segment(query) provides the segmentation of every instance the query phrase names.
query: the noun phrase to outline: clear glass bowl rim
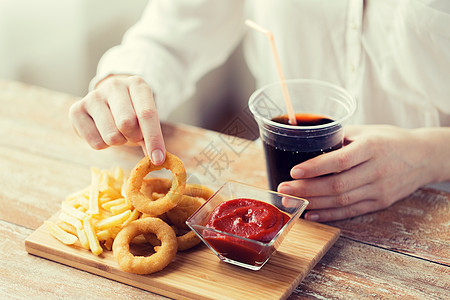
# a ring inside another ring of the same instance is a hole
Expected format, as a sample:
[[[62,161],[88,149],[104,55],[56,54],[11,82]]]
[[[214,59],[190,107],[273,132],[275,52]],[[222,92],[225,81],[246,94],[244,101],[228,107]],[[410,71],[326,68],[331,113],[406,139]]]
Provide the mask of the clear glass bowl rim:
[[[228,180],[208,199],[186,220],[186,224],[197,234],[198,234],[203,238],[196,230],[202,230],[212,231],[219,234],[224,235],[243,240],[247,242],[256,244],[260,246],[266,247],[270,247],[275,243],[278,238],[292,222],[294,222],[305,209],[309,203],[306,199],[273,191],[233,180]],[[225,232],[201,225],[192,223],[192,219],[197,215],[208,202],[228,184],[236,184],[245,186],[252,189],[260,190],[260,191],[278,195],[281,197],[288,197],[294,199],[299,200],[304,203],[295,209],[297,210],[291,215],[289,220],[278,232],[271,240],[267,242],[263,242],[250,239],[237,235],[230,233]]]

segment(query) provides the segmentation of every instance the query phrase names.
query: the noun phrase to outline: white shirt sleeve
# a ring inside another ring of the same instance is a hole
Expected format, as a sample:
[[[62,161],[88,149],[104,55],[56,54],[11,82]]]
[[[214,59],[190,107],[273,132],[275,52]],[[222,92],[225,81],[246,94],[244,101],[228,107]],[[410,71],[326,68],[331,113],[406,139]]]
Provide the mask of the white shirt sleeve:
[[[141,76],[153,89],[160,119],[164,119],[181,102],[193,94],[197,82],[204,74],[223,63],[239,43],[244,32],[243,1],[237,0],[175,0],[152,0],[147,6],[139,22],[127,31],[121,44],[107,51],[99,63],[96,76],[90,83],[91,89],[100,80],[111,74],[131,74]]]

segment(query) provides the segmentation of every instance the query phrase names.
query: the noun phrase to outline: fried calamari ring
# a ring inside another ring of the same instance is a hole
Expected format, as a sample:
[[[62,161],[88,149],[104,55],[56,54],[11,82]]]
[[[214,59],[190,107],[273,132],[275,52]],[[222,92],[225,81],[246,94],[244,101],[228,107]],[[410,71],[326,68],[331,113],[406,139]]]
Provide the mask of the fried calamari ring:
[[[156,166],[151,162],[148,156],[145,156],[136,166],[131,173],[127,183],[126,197],[130,202],[138,211],[151,215],[157,216],[162,214],[176,206],[184,192],[186,184],[186,172],[183,164],[179,158],[168,152],[166,152],[166,160],[162,165]],[[147,174],[153,171],[163,169],[161,168],[169,169],[172,173],[172,184],[170,190],[163,198],[153,201],[144,195],[141,190],[144,178]]]
[[[169,225],[170,221],[167,217],[165,212],[164,214],[157,216],[155,216],[147,214],[142,214],[141,218],[156,217],[162,220]]]
[[[124,227],[121,230],[116,237],[113,244],[113,253],[121,269],[127,272],[138,274],[150,274],[164,269],[173,259],[177,252],[178,245],[175,233],[171,227],[163,221],[157,218],[150,217],[133,221]],[[160,242],[159,246],[154,249],[157,252],[147,257],[141,256],[135,256],[130,252],[129,245],[133,238],[141,234],[147,234],[150,233],[154,233]]]
[[[193,247],[197,245],[201,242],[200,238],[192,231],[190,229],[185,223],[188,218],[206,201],[202,198],[198,197],[193,197],[184,195],[176,207],[170,210],[160,217],[164,217],[164,221],[169,224],[173,225],[172,227],[177,235],[178,247],[178,251],[183,251]],[[159,245],[159,241],[154,234],[144,234],[145,239],[151,244],[155,246]],[[162,197],[164,195],[155,193],[153,194],[158,197]],[[148,217],[144,213],[144,217]]]
[[[184,251],[193,247],[199,244],[201,241],[194,231],[190,231],[186,233],[177,237],[178,251]]]
[[[206,201],[202,198],[198,197],[194,197],[183,195],[180,201],[177,206],[168,211],[164,214],[157,217],[163,219],[167,223],[175,226],[180,229],[189,230],[189,227],[185,223],[188,218]],[[152,193],[152,199],[158,199],[164,197],[164,194]],[[144,214],[147,217],[151,215]]]
[[[148,178],[144,178],[142,183],[141,190],[140,190],[143,195],[151,199],[156,200],[152,195],[155,193],[164,195],[168,193],[170,189],[172,184],[171,180],[167,178],[154,177],[150,177]]]
[[[162,197],[163,195],[167,193],[170,188],[171,183],[169,179],[161,178],[145,178],[143,184],[141,191],[146,192],[148,196],[151,193],[153,199]],[[185,188],[184,195],[195,197],[203,198],[204,200],[208,200],[214,193],[214,191],[207,187],[203,185],[198,184],[194,184],[186,184]]]
[[[201,242],[200,238],[192,231],[190,231],[178,236],[176,236],[178,246],[177,250],[180,251],[184,251],[193,247],[197,245]],[[147,233],[143,235],[146,241],[155,247],[160,246],[161,244],[156,235],[151,233]],[[172,228],[176,234],[179,232],[178,228],[177,228],[173,224]]]
[[[194,197],[199,197],[204,199],[207,200],[214,194],[214,191],[203,185],[197,184],[187,184],[184,193],[186,195]]]
[[[170,210],[165,213],[167,217],[173,225],[180,229],[189,230],[189,228],[185,222],[205,201],[203,198],[197,197],[192,197],[184,194],[177,206]]]
[[[165,196],[165,193],[161,193],[153,192],[151,195],[152,199],[155,200],[156,200]]]

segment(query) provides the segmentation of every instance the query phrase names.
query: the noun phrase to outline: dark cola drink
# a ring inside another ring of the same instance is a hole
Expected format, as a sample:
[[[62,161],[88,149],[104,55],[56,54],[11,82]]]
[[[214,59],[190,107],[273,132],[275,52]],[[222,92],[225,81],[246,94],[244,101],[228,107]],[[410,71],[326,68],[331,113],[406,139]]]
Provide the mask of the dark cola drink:
[[[292,167],[307,160],[342,147],[342,140],[341,125],[333,120],[323,116],[312,114],[296,114],[297,126],[290,126],[288,115],[284,115],[272,118],[273,122],[286,125],[279,133],[276,126],[272,126],[269,130],[272,134],[267,134],[263,140],[263,144],[265,153],[269,184],[270,189],[276,191],[278,186],[281,182],[293,180],[290,174]]]
[[[292,167],[307,160],[342,147],[344,136],[343,126],[347,123],[356,109],[356,102],[350,93],[343,88],[329,82],[300,78],[276,82],[265,85],[253,92],[249,99],[249,108],[258,124],[261,140],[263,144],[265,153],[269,186],[271,190],[277,190],[278,185],[282,182],[293,180],[290,175]],[[290,110],[295,112],[298,125],[290,125],[287,114]],[[291,108],[287,103],[293,104]]]

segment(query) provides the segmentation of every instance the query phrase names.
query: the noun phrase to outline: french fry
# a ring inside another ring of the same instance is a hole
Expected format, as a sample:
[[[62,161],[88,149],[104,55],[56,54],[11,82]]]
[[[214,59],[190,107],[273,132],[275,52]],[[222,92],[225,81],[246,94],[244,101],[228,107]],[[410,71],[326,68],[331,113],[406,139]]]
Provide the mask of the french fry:
[[[113,215],[117,215],[126,211],[127,210],[131,210],[132,208],[133,207],[125,203],[122,203],[111,207],[110,210],[111,211]]]
[[[112,227],[109,229],[111,233],[112,238],[115,239],[118,233],[120,232],[121,228],[122,227],[116,226],[114,227]]]
[[[66,214],[71,216],[79,220],[83,220],[87,215],[87,214],[79,210],[65,202],[63,202],[61,206],[63,212],[67,213]]]
[[[103,194],[99,196],[99,203],[100,207],[101,205],[110,201],[112,201],[116,199],[114,198],[113,198],[106,194]]]
[[[81,198],[89,199],[89,195],[90,187],[87,187],[82,190],[78,191],[67,196],[65,200],[67,202],[69,202],[73,200],[77,200]]]
[[[89,209],[83,206],[80,206],[76,209],[84,213],[87,213],[85,212]]]
[[[126,183],[128,178],[127,177],[123,169],[119,167],[117,167],[114,171],[114,175],[115,181],[116,179],[115,186],[116,190],[120,191],[122,197],[125,197]]]
[[[53,236],[60,241],[65,244],[70,245],[75,244],[78,239],[76,236],[65,231],[58,226],[54,223],[51,221],[47,220],[43,222],[46,224],[48,230],[52,236]]]
[[[119,226],[128,219],[131,215],[131,210],[128,210],[120,214],[111,216],[111,217],[103,219],[101,219],[95,224],[95,228],[99,230],[100,230],[116,226]]]
[[[126,196],[127,180],[127,178],[124,178],[122,184],[120,191],[121,191],[121,195],[126,199],[124,200],[128,203],[127,204],[131,205],[131,204],[130,200]]]
[[[59,214],[59,219],[75,227],[76,228],[81,228],[83,227],[82,222],[78,219],[70,215],[69,215],[63,211]]]
[[[102,170],[94,167],[90,169],[91,177],[91,184],[83,189],[67,196],[61,204],[61,210],[59,216],[59,220],[54,223],[49,220],[47,226],[49,232],[64,243],[70,245],[75,244],[78,240],[82,247],[89,250],[96,255],[100,255],[104,249],[111,250],[115,238],[123,227],[133,221],[140,218],[142,214],[131,205],[124,196],[128,179],[123,170],[119,166],[112,171]],[[136,241],[144,242],[143,236],[141,239],[136,239]]]
[[[98,231],[96,234],[99,241],[105,241],[110,238],[112,238],[111,233],[112,232],[108,229],[103,229],[105,230]]]
[[[77,235],[77,229],[72,225],[61,220],[60,220],[55,224],[59,227],[65,231],[74,235]]]
[[[102,192],[106,190],[114,190],[114,187],[115,179],[112,174],[111,174],[107,171],[101,171],[101,173],[99,185],[99,191]]]
[[[107,239],[104,243],[104,247],[109,251],[113,250],[112,249],[112,247],[114,240],[113,238],[111,238]]]
[[[88,240],[85,230],[82,228],[78,229],[77,230],[77,235],[80,242],[83,248],[88,249],[90,249],[89,241]]]
[[[89,201],[88,196],[86,197],[80,197],[77,199],[78,205],[77,209],[81,209],[79,210],[82,211],[87,212],[89,208]]]
[[[99,255],[103,252],[103,248],[100,245],[99,241],[96,234],[90,217],[87,217],[83,219],[83,228],[86,234],[92,254],[93,252],[95,255]]]
[[[101,172],[99,169],[95,168],[91,168],[91,178],[92,178],[90,191],[89,196],[89,208],[88,213],[92,215],[98,214],[99,212],[99,187],[101,176]]]
[[[125,203],[125,199],[123,198],[118,198],[120,199],[111,200],[102,204],[101,207],[108,210],[109,209],[113,206],[114,206]]]
[[[110,210],[107,210],[102,208],[101,210],[100,208],[99,214],[95,215],[91,215],[91,216],[93,219],[94,223],[99,220],[105,219],[110,217],[113,216],[113,215]]]
[[[116,167],[114,171],[114,178],[118,184],[117,186],[116,184],[116,188],[120,190],[121,184],[125,176],[124,170],[120,167]]]
[[[121,227],[123,227],[130,223],[131,222],[139,218],[139,217],[143,214],[136,209],[133,209],[131,214],[129,218],[125,221],[122,223]]]
[[[104,198],[104,197],[108,198],[113,199],[121,198],[122,196],[120,192],[112,187],[103,187],[101,188],[100,189],[100,197]]]

